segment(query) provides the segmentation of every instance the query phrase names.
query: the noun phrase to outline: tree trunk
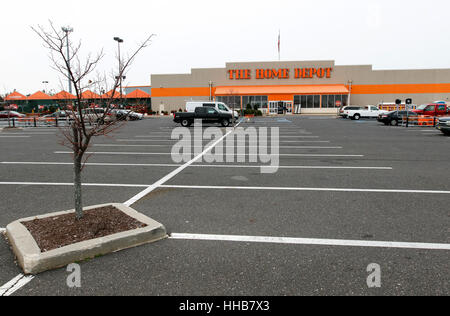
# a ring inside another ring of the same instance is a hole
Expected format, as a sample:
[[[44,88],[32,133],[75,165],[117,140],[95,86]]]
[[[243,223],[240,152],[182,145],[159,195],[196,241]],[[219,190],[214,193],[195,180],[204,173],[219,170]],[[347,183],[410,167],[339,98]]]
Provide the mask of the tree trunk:
[[[82,158],[80,157],[75,157],[74,162],[74,195],[75,207],[76,219],[78,220],[82,219],[83,215],[82,196],[81,176],[82,166]]]

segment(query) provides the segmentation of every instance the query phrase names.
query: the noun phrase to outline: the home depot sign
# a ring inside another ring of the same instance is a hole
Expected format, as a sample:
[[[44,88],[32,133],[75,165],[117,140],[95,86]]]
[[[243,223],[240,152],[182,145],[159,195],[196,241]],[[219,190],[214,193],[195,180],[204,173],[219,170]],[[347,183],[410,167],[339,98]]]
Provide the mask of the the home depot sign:
[[[293,71],[293,77],[296,79],[327,78],[331,78],[331,74],[334,68],[295,68]],[[285,68],[280,69],[255,69],[254,79],[288,79],[292,76],[291,69]],[[253,78],[252,70],[248,69],[239,69],[235,70],[228,70],[229,80],[249,80]]]

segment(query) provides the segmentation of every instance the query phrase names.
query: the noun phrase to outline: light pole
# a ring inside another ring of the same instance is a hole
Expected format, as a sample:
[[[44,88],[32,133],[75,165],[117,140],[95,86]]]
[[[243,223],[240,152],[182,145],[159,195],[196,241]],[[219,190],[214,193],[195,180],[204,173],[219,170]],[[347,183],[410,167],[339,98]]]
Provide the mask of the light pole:
[[[348,82],[349,86],[348,103],[347,105],[351,106],[352,105],[351,102],[351,96],[352,92],[353,80],[349,80]]]
[[[114,41],[117,41],[118,45],[118,50],[119,68],[119,75],[117,79],[119,79],[120,85],[120,98],[122,101],[122,94],[123,96],[122,87],[122,80],[126,78],[123,76],[122,75],[122,64],[120,50],[120,44],[124,42],[124,40],[118,37],[114,37]]]
[[[213,101],[212,92],[213,82],[211,81],[209,81],[209,95],[210,93],[209,101]]]
[[[70,56],[69,37],[69,33],[73,32],[73,28],[69,26],[65,27],[62,27],[62,31],[66,33],[67,49],[67,61],[70,68]],[[72,90],[70,78],[70,73],[68,70],[68,91],[71,95],[72,91]]]
[[[47,93],[49,81],[42,81],[42,83],[43,83],[45,87],[44,88],[44,93]]]

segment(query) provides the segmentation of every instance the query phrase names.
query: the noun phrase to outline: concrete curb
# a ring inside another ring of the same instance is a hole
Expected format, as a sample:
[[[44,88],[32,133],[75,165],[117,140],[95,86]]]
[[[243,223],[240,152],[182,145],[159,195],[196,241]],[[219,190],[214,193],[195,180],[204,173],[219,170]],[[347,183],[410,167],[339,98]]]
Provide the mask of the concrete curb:
[[[165,227],[163,225],[125,205],[116,203],[98,205],[85,208],[87,210],[108,206],[113,206],[130,216],[143,223],[148,225],[147,227],[90,240],[70,245],[57,249],[42,253],[36,242],[30,233],[21,222],[50,217],[74,213],[74,210],[47,214],[40,216],[21,219],[9,224],[6,229],[6,234],[11,244],[18,261],[25,274],[37,274],[46,271],[62,267],[72,263],[92,258],[114,252],[158,241],[168,237]]]

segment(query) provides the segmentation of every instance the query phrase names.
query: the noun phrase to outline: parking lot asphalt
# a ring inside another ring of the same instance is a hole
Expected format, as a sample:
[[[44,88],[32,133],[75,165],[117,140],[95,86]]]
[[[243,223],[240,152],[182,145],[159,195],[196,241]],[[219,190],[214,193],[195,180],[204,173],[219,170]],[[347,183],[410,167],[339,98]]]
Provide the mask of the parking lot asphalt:
[[[277,243],[248,241],[245,237],[238,241],[200,240],[188,237],[168,239],[157,243],[123,251],[81,263],[82,288],[70,290],[65,283],[69,273],[61,269],[40,274],[14,294],[19,295],[399,295],[450,295],[449,249],[430,250],[425,247],[371,247],[372,241],[446,245],[450,244],[448,203],[450,196],[450,186],[447,175],[450,165],[450,139],[431,128],[417,128],[389,127],[370,120],[358,122],[327,117],[282,117],[252,118],[241,123],[240,127],[279,127],[280,170],[273,174],[261,174],[259,162],[232,162],[213,162],[198,161],[181,171],[136,203],[132,207],[164,224],[174,237],[178,234],[262,237],[274,237],[367,242],[365,246],[351,247],[342,242],[319,245],[315,242],[303,244],[290,244],[281,238]],[[70,149],[59,145],[59,129],[34,128],[0,133],[0,178],[0,228],[19,218],[72,208],[72,171]],[[172,161],[170,134],[176,126],[169,117],[129,123],[112,136],[95,138],[83,176],[84,205],[112,202],[125,202],[182,165]],[[0,285],[5,284],[20,272],[5,240],[0,241]],[[380,264],[382,274],[382,287],[375,289],[366,286],[367,266],[372,263]],[[254,141],[245,145],[254,146]]]

